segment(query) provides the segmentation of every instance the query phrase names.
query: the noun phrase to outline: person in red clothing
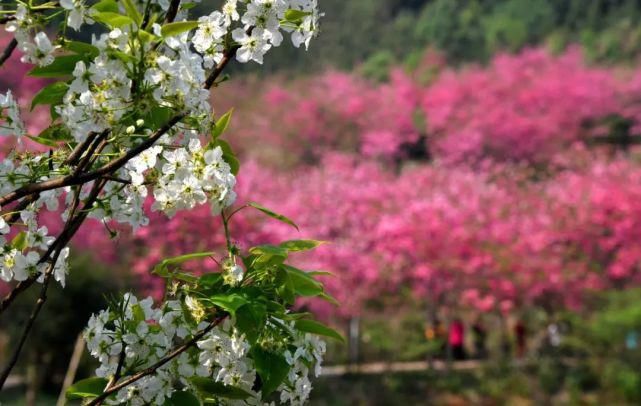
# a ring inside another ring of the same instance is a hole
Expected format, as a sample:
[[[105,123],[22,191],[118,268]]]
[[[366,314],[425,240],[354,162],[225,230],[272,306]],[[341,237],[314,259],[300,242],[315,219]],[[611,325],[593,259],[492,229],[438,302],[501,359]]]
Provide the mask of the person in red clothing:
[[[465,328],[463,323],[461,319],[457,318],[450,324],[448,343],[452,352],[452,356],[454,360],[464,360],[466,357],[464,346],[464,338]]]

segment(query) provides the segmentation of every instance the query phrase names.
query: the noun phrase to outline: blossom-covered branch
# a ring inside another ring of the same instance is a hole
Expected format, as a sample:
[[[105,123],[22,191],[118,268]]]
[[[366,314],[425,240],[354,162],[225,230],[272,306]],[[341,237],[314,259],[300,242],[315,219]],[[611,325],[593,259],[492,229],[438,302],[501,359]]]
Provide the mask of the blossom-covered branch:
[[[4,312],[16,297],[37,282],[43,283],[38,301],[0,381],[0,388],[13,368],[44,302],[51,277],[64,286],[67,273],[68,244],[87,218],[125,223],[135,229],[149,224],[144,202],[152,199],[151,209],[169,215],[209,203],[214,213],[221,213],[234,202],[238,163],[227,143],[221,139],[232,115],[213,116],[209,102],[210,91],[230,61],[262,63],[264,54],[283,43],[283,32],[290,33],[294,46],[307,46],[319,27],[316,0],[226,0],[221,10],[190,20],[191,4],[175,0],[102,0],[89,6],[82,0],[63,0],[59,2],[17,2],[2,9],[10,14],[5,28],[15,36],[5,52],[5,61],[18,49],[23,63],[37,65],[29,75],[59,80],[45,86],[32,100],[32,107],[49,104],[52,122],[40,135],[28,134],[12,92],[0,96],[0,134],[16,136],[18,147],[0,163],[0,235],[0,280],[18,283],[1,304],[0,311]],[[110,376],[101,392],[93,395],[95,405],[103,401],[120,403],[139,400],[163,402],[175,395],[174,383],[223,400],[227,395],[202,388],[223,385],[236,394],[231,398],[261,399],[249,378],[261,375],[263,396],[280,389],[281,399],[296,403],[308,398],[307,367],[319,364],[323,350],[310,355],[300,347],[311,340],[304,332],[335,335],[327,328],[289,313],[296,296],[325,295],[321,285],[310,275],[283,264],[288,252],[313,248],[316,243],[300,242],[283,246],[275,257],[259,247],[244,257],[229,239],[228,222],[224,223],[228,251],[221,270],[204,281],[190,275],[174,279],[176,270],[158,273],[173,291],[157,311],[128,294],[90,322],[87,344],[100,361],[99,378]],[[210,342],[229,336],[241,344],[226,363],[211,353]],[[97,22],[107,30],[89,43],[72,40],[66,33]],[[60,212],[64,225],[56,237],[39,220],[40,212]],[[227,324],[214,332],[217,322],[202,330],[208,312],[231,314]],[[193,351],[186,352],[197,342],[203,368],[196,374],[186,373],[184,359],[193,364]],[[22,149],[25,138],[47,146],[47,154]],[[66,17],[55,38],[50,37],[53,20],[61,13]],[[265,369],[266,362],[282,365],[278,376]],[[195,396],[192,392],[179,391],[181,396]],[[174,259],[163,265],[163,269],[178,262]],[[169,316],[175,324],[165,325]],[[195,375],[207,381],[190,379]],[[236,263],[241,259],[246,269]],[[272,211],[260,210],[275,217]]]

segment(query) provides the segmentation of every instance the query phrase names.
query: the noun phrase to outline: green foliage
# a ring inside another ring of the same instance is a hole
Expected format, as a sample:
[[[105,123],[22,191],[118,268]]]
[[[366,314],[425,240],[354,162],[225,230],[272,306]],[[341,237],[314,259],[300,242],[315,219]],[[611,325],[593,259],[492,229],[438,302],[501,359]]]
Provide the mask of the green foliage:
[[[93,398],[97,396],[103,392],[108,383],[108,380],[104,378],[93,377],[93,378],[84,379],[77,382],[68,388],[66,392],[66,398],[70,400],[79,399],[89,398]]]
[[[181,22],[176,22],[165,24],[161,29],[161,33],[164,38],[181,34],[181,33],[192,30],[198,26],[198,21],[179,21]]]
[[[201,377],[193,377],[191,381],[205,399],[221,397],[236,400],[242,400],[252,396],[251,394],[239,388],[223,384],[223,383],[214,381],[213,379]],[[186,394],[182,395],[180,400],[175,400],[175,405],[182,405],[187,403],[179,403],[189,397],[194,397],[187,392],[181,392]],[[200,404],[196,398],[196,404]]]
[[[88,56],[84,55],[65,55],[56,57],[52,63],[46,66],[33,68],[29,73],[30,76],[48,78],[57,78],[63,76],[70,76],[75,68],[77,62],[87,59]]]
[[[258,210],[264,214],[272,218],[282,222],[291,226],[298,230],[298,226],[290,219],[284,216],[262,206],[257,203],[252,202],[247,205]]]

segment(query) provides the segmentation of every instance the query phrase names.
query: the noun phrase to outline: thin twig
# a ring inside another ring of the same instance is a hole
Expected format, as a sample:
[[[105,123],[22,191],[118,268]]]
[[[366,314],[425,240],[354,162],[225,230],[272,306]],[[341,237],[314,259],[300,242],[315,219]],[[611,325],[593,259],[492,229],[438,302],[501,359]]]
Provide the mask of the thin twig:
[[[15,16],[13,15],[9,15],[1,17],[0,18],[0,25],[6,24],[6,23],[15,19]]]
[[[99,134],[92,131],[83,142],[78,144],[66,159],[64,162],[65,165],[75,165],[82,155],[87,148]],[[106,132],[109,130],[105,130],[104,134]]]
[[[202,338],[223,321],[228,315],[224,315],[217,318],[204,329],[198,333],[189,341],[178,347],[169,354],[148,368],[135,374],[110,388],[105,390],[102,394],[90,402],[87,406],[92,406],[97,405],[112,394],[132,384],[146,376],[154,374],[158,369],[193,346]]]
[[[179,8],[181,1],[179,0],[172,0],[169,6],[168,10],[166,14],[165,22],[169,23],[174,21],[179,10]]]
[[[121,377],[122,370],[126,359],[126,345],[123,340],[121,343],[121,349],[116,370],[114,374],[110,379],[103,392],[108,390],[114,386]],[[99,401],[96,405],[101,405],[103,401]]]
[[[16,48],[18,44],[16,39],[14,37],[9,43],[0,56],[0,66],[1,66],[9,59],[13,52]]]

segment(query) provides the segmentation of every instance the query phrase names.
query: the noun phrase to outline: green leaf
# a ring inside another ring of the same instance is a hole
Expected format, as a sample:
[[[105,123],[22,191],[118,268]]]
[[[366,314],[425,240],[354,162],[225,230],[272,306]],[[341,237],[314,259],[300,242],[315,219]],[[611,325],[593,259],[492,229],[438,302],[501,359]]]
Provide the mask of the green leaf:
[[[171,397],[165,400],[165,406],[200,406],[201,404],[199,399],[193,394],[189,392],[183,391],[175,391]]]
[[[255,347],[250,351],[257,371],[262,381],[262,386],[261,391],[264,398],[276,390],[288,375],[290,367],[285,358],[282,354],[278,354],[264,350],[259,347]]]
[[[325,242],[321,241],[311,240],[290,240],[292,241],[287,241],[280,244],[279,246],[290,252],[294,252],[301,251],[311,250],[325,243]]]
[[[71,75],[73,72],[77,63],[85,59],[84,55],[65,55],[56,57],[52,63],[46,66],[33,68],[28,74],[29,76],[49,78],[52,78]]]
[[[207,287],[211,287],[220,283],[223,279],[222,274],[214,272],[210,273],[208,273],[201,276],[198,281],[198,285],[201,286]]]
[[[340,304],[337,299],[330,295],[325,292],[322,293],[317,296],[317,297],[322,299],[336,306],[340,306]]]
[[[57,142],[47,139],[36,136],[25,135],[29,138],[29,139],[35,142],[46,146],[55,148],[59,146],[58,145]]]
[[[233,107],[219,119],[217,121],[213,130],[212,135],[215,140],[219,138],[228,128],[233,114]]]
[[[199,26],[197,21],[181,21],[179,22],[174,22],[166,24],[161,28],[161,33],[163,38],[165,38],[181,34],[184,32],[189,31]]]
[[[258,264],[265,264],[269,262],[273,262],[276,264],[282,264],[288,256],[287,251],[277,246],[269,245],[261,245],[263,246],[252,247],[249,251],[254,257],[252,262],[252,266],[256,266]]]
[[[190,379],[191,383],[198,389],[201,394],[213,397],[219,397],[236,400],[243,400],[252,397],[252,394],[240,388],[223,384],[222,382],[217,382],[212,379],[203,377],[195,377]]]
[[[23,231],[19,233],[12,239],[11,244],[11,246],[15,249],[19,251],[22,251],[28,247],[27,234],[27,233]]]
[[[276,282],[277,287],[276,291],[279,297],[283,299],[286,304],[292,305],[295,303],[296,295],[294,284],[289,274],[286,270],[281,268],[277,274],[275,284]]]
[[[233,315],[235,315],[237,310],[241,307],[248,303],[248,300],[243,296],[239,294],[235,293],[229,294],[218,294],[210,296],[206,299],[215,305],[219,307]]]
[[[127,14],[136,24],[140,28],[143,18],[142,16],[135,5],[132,1],[133,0],[121,0]]]
[[[108,380],[105,378],[93,377],[76,382],[76,383],[68,388],[66,392],[66,398],[70,400],[79,399],[89,398],[93,398],[98,396],[103,393],[104,390],[108,383]]]
[[[259,337],[261,332],[263,329],[267,319],[267,313],[264,305],[253,303],[249,303],[242,306],[236,310],[236,326],[240,332],[245,334],[250,343],[255,344]]]
[[[98,48],[88,43],[79,41],[66,41],[63,47],[68,50],[77,54],[82,55],[88,56],[94,58],[98,56],[100,52]]]
[[[219,146],[223,152],[223,158],[230,166],[232,174],[237,175],[239,171],[240,166],[240,162],[235,155],[231,147],[226,141],[218,139],[214,145]]]
[[[135,23],[130,17],[119,14],[115,12],[100,12],[92,14],[92,18],[96,21],[104,24],[112,28],[120,28],[124,26],[131,25]]]
[[[46,86],[37,93],[32,100],[31,106],[31,110],[33,110],[35,106],[43,104],[46,105],[56,105],[61,103],[68,89],[68,84],[64,82],[56,82]]]
[[[37,138],[48,140],[56,145],[55,142],[66,141],[72,141],[73,139],[67,127],[61,124],[56,124],[48,127],[39,134]]]
[[[298,226],[290,219],[284,216],[262,206],[256,203],[252,202],[247,205],[256,209],[260,211],[270,217],[289,225],[293,227],[298,230],[299,230]]]
[[[301,20],[307,16],[311,15],[311,12],[308,12],[295,9],[288,9],[285,13],[285,20],[296,23],[301,21]]]
[[[313,320],[309,320],[303,319],[295,322],[296,329],[302,332],[310,333],[327,337],[332,338],[339,341],[344,343],[345,341],[343,336],[333,329],[319,322]]]
[[[193,2],[188,2],[190,3],[181,3],[180,8],[183,10],[188,10],[193,8],[197,6],[197,3]]]
[[[133,319],[136,323],[136,325],[140,323],[141,322],[145,321],[145,315],[144,311],[140,305],[136,304],[132,306],[132,309]]]
[[[157,275],[164,277],[173,276],[168,271],[169,266],[178,265],[191,260],[204,258],[213,256],[216,253],[212,252],[202,252],[198,253],[195,253],[183,255],[166,259],[161,262],[156,266],[152,272]]]
[[[92,9],[98,12],[107,12],[120,13],[119,8],[117,3],[116,0],[102,0],[92,6]]]
[[[137,32],[141,41],[145,43],[149,43],[153,41],[156,41],[160,38],[147,31],[143,30],[142,30],[137,31]]]
[[[327,276],[334,277],[335,275],[329,272],[325,271],[313,271],[306,273],[311,276]]]
[[[321,283],[317,281],[310,275],[303,271],[288,265],[283,264],[283,267],[287,272],[292,281],[295,291],[298,296],[309,297],[313,297],[318,296],[323,293],[323,287]]]
[[[144,118],[145,124],[151,128],[152,130],[156,130],[168,123],[173,116],[175,111],[168,107],[154,106]]]

